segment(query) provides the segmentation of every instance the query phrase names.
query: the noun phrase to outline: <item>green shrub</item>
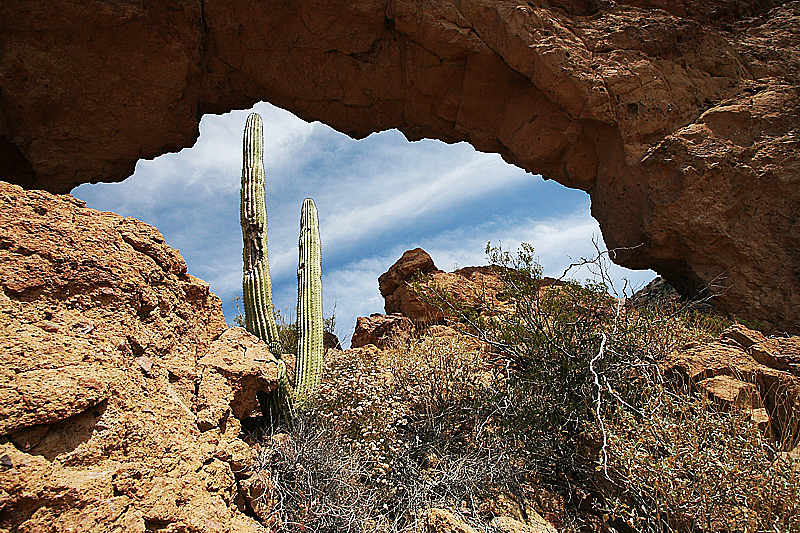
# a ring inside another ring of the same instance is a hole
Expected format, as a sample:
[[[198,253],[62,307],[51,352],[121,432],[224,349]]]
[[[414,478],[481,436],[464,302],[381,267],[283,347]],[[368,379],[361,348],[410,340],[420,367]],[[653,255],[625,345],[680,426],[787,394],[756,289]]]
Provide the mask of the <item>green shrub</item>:
[[[719,413],[706,399],[674,388],[662,379],[659,362],[688,343],[716,339],[727,322],[679,302],[676,307],[642,310],[609,295],[605,284],[546,281],[527,244],[515,256],[490,246],[487,252],[504,284],[499,304],[486,301],[472,308],[422,279],[416,285],[418,292],[441,309],[462,335],[421,338],[385,351],[369,347],[343,352],[330,352],[322,381],[288,438],[294,455],[267,446],[261,463],[271,470],[281,496],[284,530],[412,531],[416,514],[431,507],[444,507],[462,515],[472,526],[487,532],[498,501],[511,500],[524,513],[529,506],[552,519],[562,531],[578,530],[590,515],[620,531],[798,531],[800,473],[776,454],[744,412]],[[567,504],[548,509],[540,494]]]

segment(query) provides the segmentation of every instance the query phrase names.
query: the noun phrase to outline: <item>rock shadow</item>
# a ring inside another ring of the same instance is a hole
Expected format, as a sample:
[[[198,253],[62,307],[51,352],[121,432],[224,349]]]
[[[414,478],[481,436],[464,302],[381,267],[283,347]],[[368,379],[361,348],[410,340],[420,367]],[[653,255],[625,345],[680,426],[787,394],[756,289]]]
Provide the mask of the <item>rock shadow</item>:
[[[11,440],[17,448],[24,452],[45,457],[48,461],[52,461],[57,457],[73,452],[82,444],[88,442],[97,428],[98,422],[106,411],[108,401],[104,400],[82,412],[60,421],[45,425],[32,426],[16,432],[11,435]]]

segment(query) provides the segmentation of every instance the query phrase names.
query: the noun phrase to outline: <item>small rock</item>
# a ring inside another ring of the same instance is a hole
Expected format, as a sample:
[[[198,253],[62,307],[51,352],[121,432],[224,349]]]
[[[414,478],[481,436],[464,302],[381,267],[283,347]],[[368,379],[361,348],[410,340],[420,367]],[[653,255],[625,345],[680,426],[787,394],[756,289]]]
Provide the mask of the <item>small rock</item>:
[[[94,324],[90,323],[81,323],[74,326],[74,330],[78,333],[83,334],[87,334],[91,332],[95,327]]]
[[[39,327],[40,327],[45,331],[54,333],[58,332],[60,328],[59,324],[48,320],[44,320],[39,323]]]
[[[457,517],[449,511],[437,508],[431,508],[424,512],[418,517],[416,525],[418,533],[476,533],[476,530]]]
[[[275,493],[275,488],[269,476],[268,472],[261,471],[256,473],[250,478],[240,481],[240,493],[253,511],[262,521],[265,525],[269,525],[278,519],[274,510],[277,503],[277,499]]]
[[[557,533],[557,530],[548,522],[537,513],[533,512],[529,514],[527,524],[510,517],[498,517],[493,519],[489,525],[503,533]]]
[[[135,358],[135,361],[138,365],[145,373],[149,375],[153,364],[150,358],[146,356],[140,356]]]

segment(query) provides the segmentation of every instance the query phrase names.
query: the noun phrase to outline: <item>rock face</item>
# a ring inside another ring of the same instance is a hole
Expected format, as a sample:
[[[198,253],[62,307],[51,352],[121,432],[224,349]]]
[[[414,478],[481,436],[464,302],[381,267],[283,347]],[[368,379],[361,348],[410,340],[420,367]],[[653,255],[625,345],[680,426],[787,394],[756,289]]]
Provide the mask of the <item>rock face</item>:
[[[383,320],[388,320],[392,316],[399,315],[411,320],[415,326],[427,327],[433,324],[445,324],[445,315],[456,310],[448,308],[449,303],[441,301],[445,295],[458,307],[468,308],[479,313],[492,313],[511,310],[504,294],[504,283],[493,266],[475,266],[458,269],[453,272],[445,272],[436,268],[428,253],[420,248],[405,251],[401,258],[378,278],[381,295],[385,298],[385,310],[390,316]],[[552,278],[546,277],[541,280],[542,289],[564,283]],[[375,325],[364,317],[359,317],[363,322],[363,331],[375,329]],[[418,287],[413,286],[416,280],[421,281]],[[424,273],[424,278],[418,276]]]
[[[719,341],[690,347],[670,357],[666,366],[667,373],[680,381],[704,392],[723,409],[737,407],[750,410],[753,420],[785,450],[791,450],[800,444],[800,337],[770,338],[740,325],[734,325],[723,332]]]
[[[372,314],[368,317],[358,317],[351,341],[351,348],[357,348],[371,344],[383,349],[396,344],[401,344],[409,340],[415,333],[415,325],[410,319],[399,314],[388,315]]]
[[[265,346],[241,330],[227,331],[219,299],[208,291],[208,284],[187,274],[185,263],[154,228],[136,220],[90,210],[71,197],[21,189],[0,181],[0,531],[263,531],[260,525],[237,508],[238,478],[246,478],[252,458],[249,446],[239,439],[241,418],[254,408],[255,392],[275,387],[274,366],[258,360],[270,358]]]
[[[540,0],[524,3],[508,0],[338,0],[286,1],[258,11],[243,0],[83,2],[51,0],[36,3],[4,2],[0,7],[0,84],[0,171],[8,181],[64,193],[79,183],[121,180],[130,175],[136,161],[193,144],[200,116],[268,100],[309,120],[320,120],[354,137],[397,127],[411,139],[430,137],[450,142],[466,140],[480,150],[498,152],[509,162],[589,193],[607,245],[618,250],[614,261],[632,268],[653,268],[684,295],[710,288],[721,308],[778,329],[800,332],[798,253],[800,249],[800,140],[797,133],[800,126],[800,2],[675,0]]]

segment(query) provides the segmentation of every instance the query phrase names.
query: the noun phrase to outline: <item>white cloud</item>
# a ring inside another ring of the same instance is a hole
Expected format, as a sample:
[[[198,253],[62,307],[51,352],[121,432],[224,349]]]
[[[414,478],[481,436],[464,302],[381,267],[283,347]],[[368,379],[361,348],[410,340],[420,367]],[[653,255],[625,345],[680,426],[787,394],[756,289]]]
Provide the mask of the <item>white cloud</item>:
[[[299,211],[303,197],[315,198],[321,219],[326,313],[335,301],[341,332],[352,328],[356,316],[384,310],[376,278],[400,257],[405,249],[422,246],[442,269],[486,263],[483,251],[488,240],[512,250],[522,241],[533,243],[547,275],[559,276],[573,258],[593,254],[592,235],[601,235],[596,222],[590,217],[587,195],[547,182],[503,162],[498,155],[479,153],[466,144],[447,145],[431,139],[410,143],[397,131],[386,131],[357,142],[318,123],[309,123],[264,102],[255,106],[265,123],[265,163],[268,177],[269,255],[277,307],[294,307]],[[201,136],[194,147],[138,164],[134,176],[122,183],[80,187],[73,192],[93,207],[134,216],[158,227],[170,244],[182,251],[191,273],[206,279],[220,296],[231,321],[234,313],[233,295],[241,293],[241,237],[239,223],[239,194],[242,130],[249,111],[235,111],[224,115],[204,117],[200,126]],[[639,280],[654,274],[638,274],[611,267],[618,278],[626,272]]]

